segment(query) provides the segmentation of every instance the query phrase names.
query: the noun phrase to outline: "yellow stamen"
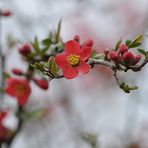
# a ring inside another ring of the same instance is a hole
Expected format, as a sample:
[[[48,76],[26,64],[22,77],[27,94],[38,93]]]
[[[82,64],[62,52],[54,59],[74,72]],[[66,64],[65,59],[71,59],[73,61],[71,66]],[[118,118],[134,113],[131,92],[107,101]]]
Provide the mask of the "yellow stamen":
[[[67,60],[70,65],[73,66],[77,66],[79,64],[80,60],[80,56],[75,54],[69,54],[71,55],[67,56]]]

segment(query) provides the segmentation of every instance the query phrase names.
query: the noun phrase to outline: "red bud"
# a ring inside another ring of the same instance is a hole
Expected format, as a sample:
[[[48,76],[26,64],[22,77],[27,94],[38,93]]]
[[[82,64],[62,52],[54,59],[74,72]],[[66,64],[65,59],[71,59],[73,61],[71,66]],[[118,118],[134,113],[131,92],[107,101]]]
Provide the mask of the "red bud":
[[[0,13],[0,15],[1,15],[5,17],[8,17],[12,15],[11,11],[7,10],[3,11]]]
[[[47,88],[48,90],[48,81],[43,79],[34,79],[34,82],[41,88],[46,90]]]
[[[23,71],[19,69],[15,68],[13,70],[12,68],[12,73],[16,75],[23,75]]]
[[[123,59],[125,63],[126,64],[131,65],[135,64],[134,63],[135,56],[132,54],[134,53],[132,53],[128,51],[123,54]]]
[[[108,55],[109,53],[109,49],[105,49],[104,51],[105,55]]]
[[[86,44],[85,42],[86,46],[92,47],[94,43],[92,39],[88,39],[90,40],[87,40]]]
[[[110,51],[109,54],[109,59],[114,61],[116,64],[120,63],[122,59],[118,54],[116,51]]]
[[[80,40],[80,39],[79,35],[75,35],[74,38],[75,41],[79,42]]]
[[[19,52],[23,55],[26,55],[31,52],[31,48],[29,44],[27,43],[25,44],[23,44],[22,47],[19,48]]]
[[[118,49],[121,54],[123,54],[128,51],[128,46],[124,44],[122,44],[118,47],[120,48]]]
[[[139,54],[137,55],[136,55],[134,60],[134,64],[136,64],[141,60],[142,56]]]

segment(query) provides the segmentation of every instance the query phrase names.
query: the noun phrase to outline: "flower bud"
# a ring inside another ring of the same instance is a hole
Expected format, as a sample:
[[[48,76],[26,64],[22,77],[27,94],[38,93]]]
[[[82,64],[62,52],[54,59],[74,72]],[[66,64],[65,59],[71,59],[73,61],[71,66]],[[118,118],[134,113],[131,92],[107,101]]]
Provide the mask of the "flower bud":
[[[109,59],[114,61],[116,64],[120,63],[122,59],[118,54],[116,51],[110,51],[109,54]]]
[[[128,46],[124,44],[121,44],[118,49],[119,51],[119,53],[123,54],[128,51]]]
[[[104,52],[105,55],[108,55],[109,53],[109,49],[105,49]]]
[[[135,58],[133,54],[134,53],[132,53],[128,51],[123,54],[123,59],[126,65],[133,65],[134,64],[134,60]]]
[[[0,12],[0,16],[1,15],[5,17],[8,17],[12,15],[11,11],[7,10]]]
[[[20,54],[25,55],[29,54],[31,52],[31,48],[29,44],[27,43],[25,44],[23,44],[22,47],[19,48],[19,50]]]
[[[80,39],[79,35],[75,35],[74,38],[75,41],[79,42],[80,40]]]
[[[91,39],[87,40],[88,41],[84,44],[87,46],[92,47],[94,43],[92,39]]]
[[[46,90],[47,88],[48,90],[48,81],[43,79],[34,79],[34,82],[41,88]]]
[[[15,68],[13,70],[12,68],[12,73],[16,75],[23,75],[23,71],[19,69]]]
[[[139,55],[136,55],[134,61],[134,65],[138,63],[141,59],[142,58],[141,54],[137,54]]]

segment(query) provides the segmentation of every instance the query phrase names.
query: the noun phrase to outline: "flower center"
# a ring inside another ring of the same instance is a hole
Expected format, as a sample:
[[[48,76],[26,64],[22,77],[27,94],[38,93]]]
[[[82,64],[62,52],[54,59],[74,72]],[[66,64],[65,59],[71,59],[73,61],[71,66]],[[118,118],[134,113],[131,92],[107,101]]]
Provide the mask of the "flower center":
[[[20,96],[24,94],[25,90],[24,86],[20,84],[19,84],[15,86],[15,89],[17,96]]]
[[[73,66],[77,66],[79,64],[80,60],[80,56],[75,54],[69,54],[71,55],[67,56],[67,60],[70,65]]]

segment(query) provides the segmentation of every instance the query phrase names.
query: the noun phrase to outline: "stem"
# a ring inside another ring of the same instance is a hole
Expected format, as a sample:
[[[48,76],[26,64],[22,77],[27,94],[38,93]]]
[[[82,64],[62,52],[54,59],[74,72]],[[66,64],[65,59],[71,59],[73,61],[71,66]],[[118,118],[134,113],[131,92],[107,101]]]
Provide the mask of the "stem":
[[[87,62],[91,65],[97,64],[106,66],[111,68],[112,69],[113,69],[117,66],[115,64],[102,60],[95,59],[91,59]]]
[[[3,75],[4,72],[5,58],[2,52],[2,17],[0,14],[0,88],[3,88],[4,86],[4,73]],[[3,93],[1,90],[0,94],[0,98],[3,99]],[[0,11],[1,13],[1,9]]]
[[[22,121],[21,117],[18,116],[19,121],[17,130],[15,132],[13,136],[7,143],[7,148],[11,148],[11,146],[17,135],[21,130],[22,129],[23,119]],[[19,107],[18,113],[21,114],[22,110],[23,110],[22,107]]]

